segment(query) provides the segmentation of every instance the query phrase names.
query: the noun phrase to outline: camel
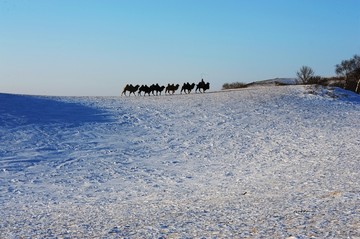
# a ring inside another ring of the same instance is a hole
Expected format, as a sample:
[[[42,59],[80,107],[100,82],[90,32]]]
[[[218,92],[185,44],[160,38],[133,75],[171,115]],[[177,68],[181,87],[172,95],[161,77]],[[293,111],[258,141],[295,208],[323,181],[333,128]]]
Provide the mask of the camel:
[[[157,85],[153,84],[149,87],[152,94],[153,95],[155,96],[154,92],[156,91],[156,86]]]
[[[146,85],[143,85],[139,88],[138,95],[141,95],[141,92],[144,92],[144,96],[147,94],[150,96],[151,91],[152,93],[151,87],[150,87]]]
[[[183,90],[185,94],[189,94],[192,90],[193,88],[194,90],[195,84],[196,83],[189,84],[191,83],[186,82],[188,83],[184,83],[181,89],[180,93],[182,93]]]
[[[200,93],[203,93],[210,88],[210,84],[209,82],[205,83],[202,78],[202,81],[197,84],[196,87],[195,93],[196,92],[199,90]],[[204,92],[201,92],[201,88],[203,91]]]
[[[161,86],[156,90],[158,95],[158,92],[160,96],[161,94],[161,93],[165,88],[165,86]]]
[[[154,85],[154,90],[156,91],[156,95],[159,95],[157,94],[161,95],[161,93],[165,88],[165,86],[161,86],[157,83],[158,84]]]
[[[139,86],[139,85],[134,86],[131,84],[127,84],[124,88],[122,94],[120,95],[123,95],[123,93],[126,97],[126,91],[129,91],[130,92],[129,95],[130,96],[132,92],[135,96],[135,92],[138,90]]]
[[[180,84],[173,85],[175,84],[168,84],[168,85],[165,90],[165,94],[167,93],[171,94],[170,93],[171,90],[173,95],[177,89],[178,91],[179,85]]]

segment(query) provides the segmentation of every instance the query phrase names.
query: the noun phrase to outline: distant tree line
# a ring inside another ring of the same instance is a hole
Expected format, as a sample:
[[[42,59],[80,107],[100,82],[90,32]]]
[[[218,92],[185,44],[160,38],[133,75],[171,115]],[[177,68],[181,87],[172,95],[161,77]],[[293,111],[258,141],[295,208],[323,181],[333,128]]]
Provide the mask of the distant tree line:
[[[306,66],[302,66],[297,73],[298,82],[301,84],[315,84],[327,86],[334,86],[338,87],[358,93],[360,93],[360,56],[355,54],[352,58],[345,60],[341,61],[341,63],[335,65],[335,70],[336,76],[330,77],[323,77],[315,75],[314,71],[310,67]]]
[[[314,84],[326,86],[333,86],[342,88],[348,90],[353,91],[360,94],[360,56],[355,54],[352,58],[345,60],[341,61],[341,63],[335,65],[335,70],[336,76],[328,77],[324,77],[316,75],[314,71],[311,67],[307,66],[303,66],[296,72],[297,78],[297,83],[306,85],[310,84]],[[223,90],[228,89],[235,89],[248,87],[252,83],[248,84],[239,82],[232,83],[225,83],[222,88]],[[283,83],[279,83],[275,85],[286,85]]]
[[[233,83],[227,83],[223,84],[222,89],[232,89],[245,88],[249,85],[248,84],[239,82],[235,82]]]

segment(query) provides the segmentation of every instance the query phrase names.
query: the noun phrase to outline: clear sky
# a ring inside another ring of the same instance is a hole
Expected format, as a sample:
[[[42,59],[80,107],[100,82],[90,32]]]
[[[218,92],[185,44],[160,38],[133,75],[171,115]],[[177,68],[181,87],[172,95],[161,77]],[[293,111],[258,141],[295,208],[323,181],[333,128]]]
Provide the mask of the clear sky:
[[[126,83],[138,84],[198,82],[203,78],[211,83],[211,90],[220,90],[223,83],[240,82],[248,82],[279,77],[295,77],[298,69],[304,64],[313,68],[316,74],[326,76],[334,75],[334,65],[360,52],[360,0],[146,0],[0,0],[0,92],[48,95],[80,95],[114,96],[119,95]]]

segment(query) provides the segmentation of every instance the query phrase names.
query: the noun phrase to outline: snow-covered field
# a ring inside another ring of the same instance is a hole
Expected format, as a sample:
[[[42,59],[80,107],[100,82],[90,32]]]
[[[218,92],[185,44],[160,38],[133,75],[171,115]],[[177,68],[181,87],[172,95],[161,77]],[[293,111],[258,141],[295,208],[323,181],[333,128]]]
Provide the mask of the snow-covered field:
[[[231,91],[200,94],[146,97],[46,97],[0,94],[0,238],[360,238],[360,97],[342,90],[310,89],[303,86],[270,86]]]

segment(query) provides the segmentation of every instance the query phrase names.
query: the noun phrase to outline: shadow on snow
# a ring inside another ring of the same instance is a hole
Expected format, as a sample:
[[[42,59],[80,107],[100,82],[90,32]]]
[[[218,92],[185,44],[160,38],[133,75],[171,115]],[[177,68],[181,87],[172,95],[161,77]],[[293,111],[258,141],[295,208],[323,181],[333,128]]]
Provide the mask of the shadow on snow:
[[[25,95],[0,94],[0,126],[19,126],[33,124],[43,125],[56,123],[60,124],[64,124],[68,126],[77,126],[84,123],[99,122],[105,122],[110,120],[106,111],[101,110],[84,105],[80,103],[68,102],[63,101],[54,97],[31,96]]]

